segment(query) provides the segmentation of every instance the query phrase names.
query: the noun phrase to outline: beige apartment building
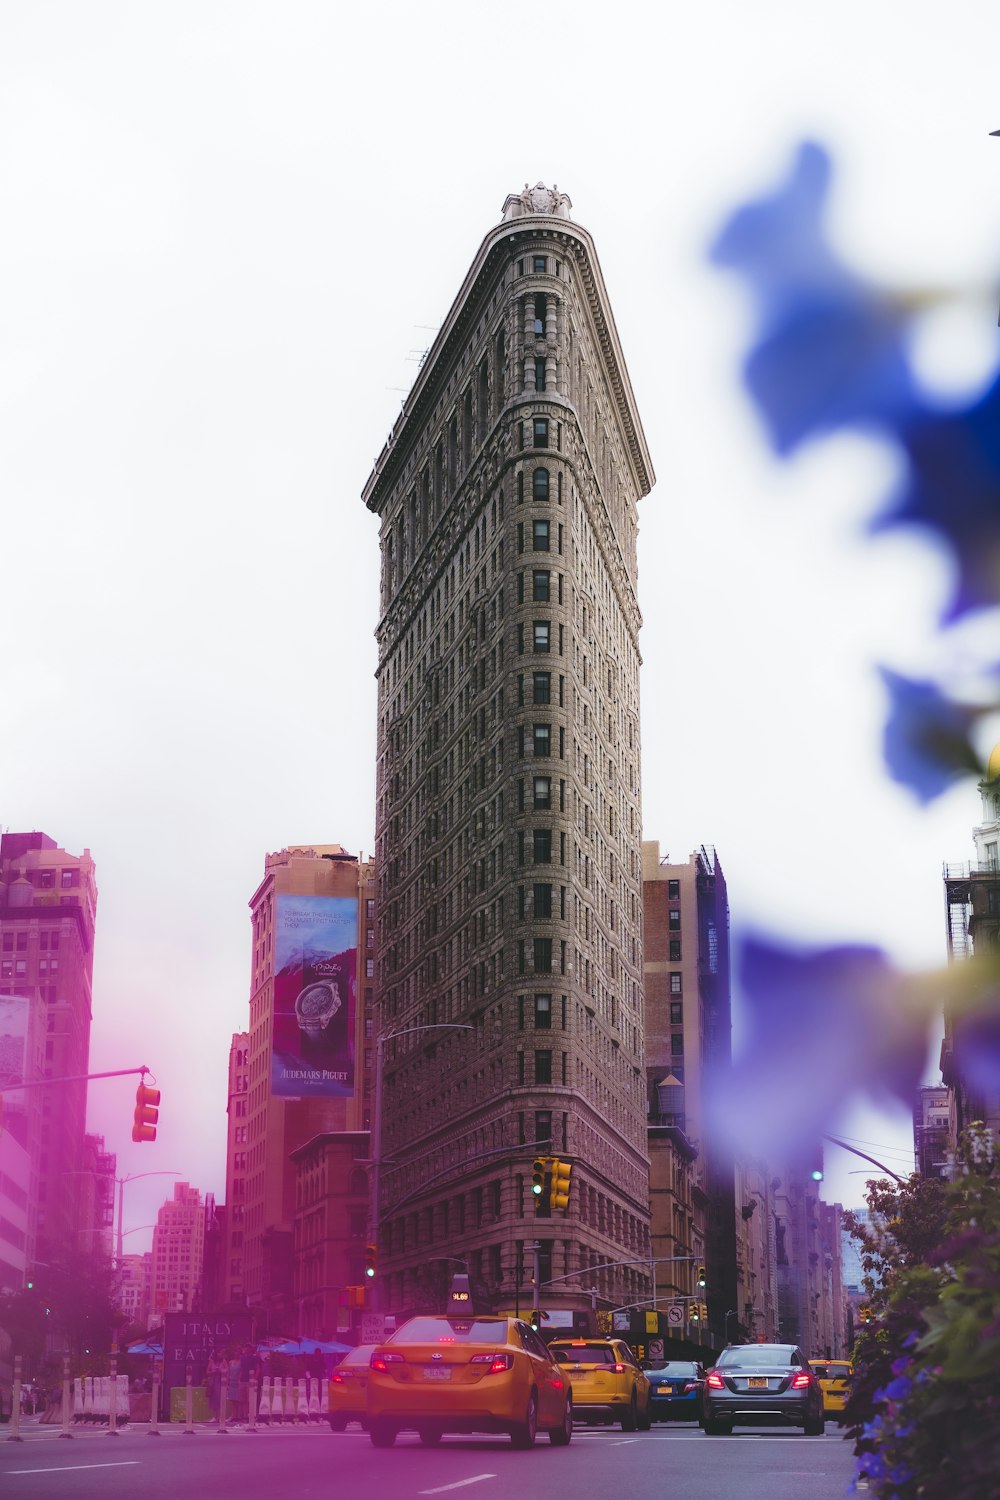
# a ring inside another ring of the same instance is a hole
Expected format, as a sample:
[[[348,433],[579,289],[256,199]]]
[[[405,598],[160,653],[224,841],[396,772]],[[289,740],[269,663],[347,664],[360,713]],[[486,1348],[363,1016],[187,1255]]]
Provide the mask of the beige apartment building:
[[[184,1181],[174,1185],[172,1198],[165,1201],[158,1212],[153,1232],[150,1284],[152,1310],[157,1314],[190,1311],[197,1305],[197,1297],[202,1278],[205,1241],[205,1208],[200,1191]]]
[[[655,481],[594,241],[571,217],[568,195],[540,184],[511,195],[478,250],[363,492],[379,523],[382,572],[379,625],[376,851],[379,891],[379,1011],[384,1060],[380,1199],[375,1212],[382,1304],[400,1312],[439,1295],[433,1272],[467,1264],[480,1302],[524,1309],[535,1241],[545,1298],[564,1312],[591,1308],[591,1286],[603,1308],[649,1297],[649,1215],[643,1022],[638,607],[636,593],[637,506]],[[568,1207],[537,1215],[530,1191],[533,1159],[544,1154],[572,1164]]]
[[[372,1106],[374,988],[377,956],[375,866],[335,844],[291,846],[266,857],[264,877],[251,899],[252,967],[249,1032],[234,1038],[229,1063],[229,1119],[227,1161],[227,1277],[231,1300],[243,1299],[283,1333],[296,1315],[293,1248],[297,1167],[292,1153],[322,1132],[366,1131]]]
[[[737,1246],[734,1161],[713,1137],[703,1095],[707,1070],[728,1068],[731,1052],[731,1008],[729,958],[729,914],[726,882],[715,851],[703,845],[684,862],[661,856],[658,841],[643,842],[644,968],[646,1051],[645,1082],[654,1179],[686,1180],[679,1170],[687,1153],[693,1157],[685,1172],[691,1183],[688,1211],[666,1196],[654,1194],[652,1231],[658,1257],[690,1257],[667,1263],[672,1287],[706,1307],[696,1324],[686,1319],[686,1336],[694,1341],[720,1347],[735,1333]],[[693,1277],[700,1261],[706,1268],[706,1286],[699,1290]],[[657,1161],[664,1154],[678,1160]]]

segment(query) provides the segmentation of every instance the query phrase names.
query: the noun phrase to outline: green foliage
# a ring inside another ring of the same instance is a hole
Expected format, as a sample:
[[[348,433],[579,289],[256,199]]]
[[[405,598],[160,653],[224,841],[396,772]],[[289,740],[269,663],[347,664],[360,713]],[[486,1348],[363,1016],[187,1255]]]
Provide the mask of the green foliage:
[[[107,1257],[91,1253],[77,1254],[62,1246],[49,1249],[50,1260],[32,1267],[32,1287],[0,1298],[0,1324],[11,1336],[14,1352],[23,1355],[26,1370],[39,1371],[47,1353],[68,1351],[76,1367],[89,1351],[94,1355],[110,1349],[113,1328],[120,1319],[113,1305],[114,1272]]]
[[[995,1161],[988,1133],[975,1126],[961,1145],[960,1166],[952,1183],[914,1178],[901,1187],[872,1183],[868,1196],[873,1221],[870,1228],[852,1219],[851,1232],[859,1242],[877,1323],[859,1339],[855,1352],[855,1382],[847,1413],[859,1466],[876,1500],[974,1500],[997,1493],[1000,1468],[1000,1392],[996,1389],[1000,1362],[1000,1165]]]

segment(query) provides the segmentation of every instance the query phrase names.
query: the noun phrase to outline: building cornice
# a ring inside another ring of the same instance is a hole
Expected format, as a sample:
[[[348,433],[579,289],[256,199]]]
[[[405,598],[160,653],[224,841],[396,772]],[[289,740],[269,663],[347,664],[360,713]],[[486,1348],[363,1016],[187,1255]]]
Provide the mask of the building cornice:
[[[550,239],[562,244],[576,260],[616,408],[633,466],[640,495],[648,494],[656,480],[592,237],[588,231],[564,218],[532,215],[495,226],[485,237],[446,318],[433,343],[363,491],[362,498],[369,509],[378,514],[401,473],[416,441],[423,437],[428,416],[458,352],[468,340],[470,323],[480,316],[483,298],[474,296],[478,288],[490,285],[502,265],[514,254],[518,243]]]

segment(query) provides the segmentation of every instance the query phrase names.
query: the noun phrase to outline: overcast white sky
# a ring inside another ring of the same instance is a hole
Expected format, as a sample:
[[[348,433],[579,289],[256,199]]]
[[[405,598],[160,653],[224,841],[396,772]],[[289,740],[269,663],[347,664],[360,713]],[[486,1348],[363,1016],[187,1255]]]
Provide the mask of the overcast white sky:
[[[0,601],[0,826],[44,829],[72,852],[93,851],[100,890],[92,1067],[151,1066],[164,1092],[156,1147],[131,1145],[132,1079],[91,1085],[90,1118],[128,1173],[170,1169],[222,1197],[228,1038],[247,1023],[250,943],[246,908],[267,852],[297,841],[335,841],[368,854],[373,846],[377,525],[358,498],[373,461],[482,237],[526,179],[558,183],[595,237],[659,482],[640,512],[645,832],[676,860],[714,842],[728,878],[733,918],[808,939],[881,941],[906,966],[943,960],[942,859],[968,859],[980,799],[967,784],[924,813],[884,779],[877,746],[882,707],[874,662],[922,670],[946,580],[939,562],[914,543],[860,544],[854,528],[892,483],[892,457],[855,438],[815,446],[791,467],[773,464],[735,374],[750,328],[740,289],[704,265],[704,247],[731,205],[777,180],[804,134],[827,142],[837,157],[833,228],[847,255],[880,279],[977,291],[968,337],[939,331],[933,365],[980,375],[997,354],[996,299],[1000,276],[1000,160],[996,6],[983,0],[662,5],[551,2],[527,11],[446,0],[372,4],[6,0],[0,6]],[[148,1177],[127,1190],[127,1248],[142,1249],[169,1180]],[[842,1128],[897,1155],[906,1124],[855,1114]],[[829,1196],[858,1201],[861,1163],[832,1152]]]

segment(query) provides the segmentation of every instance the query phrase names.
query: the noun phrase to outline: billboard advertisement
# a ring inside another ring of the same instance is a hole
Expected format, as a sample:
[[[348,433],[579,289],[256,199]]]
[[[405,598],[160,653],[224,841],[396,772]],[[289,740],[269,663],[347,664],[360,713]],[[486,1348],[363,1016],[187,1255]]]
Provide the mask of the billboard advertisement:
[[[358,902],[356,897],[278,895],[277,900],[271,1093],[283,1097],[348,1097],[354,1093],[355,1071],[356,958]]]

